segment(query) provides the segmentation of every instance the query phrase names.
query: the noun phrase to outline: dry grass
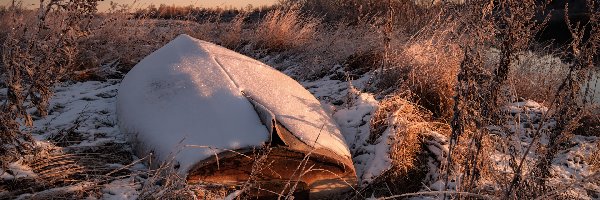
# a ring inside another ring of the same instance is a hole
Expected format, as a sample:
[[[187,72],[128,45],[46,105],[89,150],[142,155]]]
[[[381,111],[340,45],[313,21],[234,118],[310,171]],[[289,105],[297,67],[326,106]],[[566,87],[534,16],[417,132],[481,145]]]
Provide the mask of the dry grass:
[[[253,40],[258,48],[267,49],[271,51],[282,51],[302,47],[309,43],[315,35],[320,22],[317,18],[302,15],[299,9],[294,8],[290,8],[290,10],[283,10],[279,9],[271,12],[259,23],[255,33],[254,32]]]
[[[512,62],[510,73],[508,77],[508,84],[514,94],[513,95],[524,99],[528,99],[543,103],[546,102],[548,103],[552,101],[554,92],[557,91],[559,85],[564,78],[564,75],[568,73],[569,65],[560,60],[557,56],[550,54],[539,54],[529,51],[527,52],[520,52]],[[487,56],[487,66],[489,69],[493,69],[493,63],[498,63],[498,50],[494,49],[491,49]]]
[[[409,64],[411,68],[407,75],[407,79],[402,84],[406,85],[416,96],[415,102],[433,112],[435,117],[446,119],[450,119],[453,102],[453,97],[455,93],[456,76],[458,73],[459,66],[462,59],[462,51],[460,51],[458,45],[441,41],[437,41],[432,39],[410,43],[403,53],[409,60]]]
[[[389,67],[385,68],[382,74],[376,82],[375,87],[380,91],[399,91],[404,93],[404,97],[414,102],[432,112],[434,117],[449,121],[452,115],[453,97],[455,93],[456,78],[463,56],[458,44],[446,38],[446,33],[437,33],[432,35],[424,36],[404,42],[398,41],[400,48],[393,50],[389,58]]]
[[[483,183],[503,184],[502,183],[507,180],[494,169],[494,164],[492,157],[496,150],[496,142],[492,136],[484,132],[466,132],[458,139],[460,141],[452,151],[453,162],[448,166],[461,173],[458,174],[450,175],[450,180],[457,183],[455,189],[458,191],[462,191],[471,192],[479,194],[488,194],[496,191],[486,191],[486,186],[490,186]]]
[[[271,64],[282,71],[291,65],[303,66],[289,73],[300,79],[316,79],[333,74],[334,65],[341,64],[353,79],[370,72],[380,70],[375,84],[363,89],[377,91],[383,95],[395,92],[394,96],[383,99],[371,122],[372,131],[369,139],[372,143],[386,131],[392,131],[390,154],[393,168],[380,178],[371,188],[387,195],[419,191],[428,169],[424,167],[428,155],[424,146],[428,137],[426,133],[434,131],[449,136],[448,126],[433,121],[453,121],[454,129],[463,131],[455,136],[449,180],[459,183],[454,190],[502,196],[505,188],[497,190],[484,190],[483,183],[506,187],[516,176],[496,173],[490,157],[499,148],[514,148],[519,141],[498,137],[488,131],[489,125],[503,125],[506,113],[489,114],[486,106],[498,104],[496,108],[523,98],[551,104],[559,87],[569,72],[571,65],[544,51],[527,51],[533,24],[521,24],[517,21],[510,21],[511,30],[498,30],[504,37],[491,37],[497,33],[489,30],[500,27],[474,20],[455,18],[401,2],[396,5],[396,22],[393,30],[385,30],[387,8],[384,4],[371,6],[375,12],[362,10],[350,4],[338,8],[337,2],[307,1],[307,3],[327,3],[323,10],[345,9],[334,14],[355,12],[352,20],[324,21],[297,7],[281,8],[270,12],[257,22],[248,22],[246,13],[241,13],[231,21],[221,21],[218,16],[197,22],[177,20],[156,20],[145,17],[132,18],[129,8],[114,9],[89,21],[89,29],[64,53],[75,76],[57,76],[58,78],[84,80],[108,78],[104,71],[108,66],[125,72],[147,55],[183,32],[197,38],[217,43],[256,58],[277,57]],[[44,174],[39,182],[45,187],[63,187],[74,186],[82,188],[76,197],[96,195],[99,183],[107,179],[84,177],[91,174],[100,176],[98,164],[109,158],[100,156],[95,161],[93,156],[110,152],[84,152],[80,154],[57,153],[40,157],[30,163],[37,172]],[[55,55],[48,50],[57,40],[46,40],[15,32],[23,29],[16,24],[36,24],[35,13],[23,12],[15,18],[7,17],[12,13],[0,10],[0,26],[18,28],[0,30],[0,41],[4,46],[2,54],[9,63],[26,63],[27,67],[48,65],[35,65],[35,57],[51,57]],[[173,171],[170,163],[165,163],[155,171],[149,172],[151,178],[143,188],[142,197],[147,199],[170,198],[190,198],[194,195],[206,198],[221,198],[232,190],[222,186],[190,186]],[[579,118],[566,117],[571,121],[565,129],[579,135],[598,136],[598,113],[593,113]],[[523,176],[513,192],[524,193],[543,190],[534,175],[535,161],[527,160],[522,171],[514,170]],[[39,41],[39,51],[23,52],[10,50],[20,41]],[[559,150],[569,134],[560,134],[552,140],[553,145],[531,150],[543,154],[549,149]],[[68,130],[54,138],[56,143],[65,146],[77,139],[77,133]],[[48,18],[49,29],[41,34],[52,34],[63,18],[59,15]],[[5,123],[11,120],[7,115],[0,115],[4,129],[18,129],[19,123]],[[596,170],[600,170],[599,152],[595,152],[588,161]],[[524,152],[520,150],[511,154],[517,165]],[[466,68],[461,75],[461,64],[471,62],[478,67]],[[0,77],[0,86],[8,85],[5,71]],[[548,152],[548,158],[534,158],[550,160],[557,152]],[[30,183],[25,181],[9,187],[16,188]],[[364,6],[372,5],[366,1],[352,1]],[[463,16],[482,14],[478,10]],[[256,183],[249,181],[247,188],[255,187]],[[503,45],[509,45],[500,50],[493,49]],[[464,85],[457,85],[462,75],[463,81]],[[430,23],[437,14],[437,23]],[[591,66],[598,62],[586,60]],[[496,72],[501,64],[503,73]],[[55,66],[67,66],[61,61]],[[564,104],[554,104],[554,110]],[[522,33],[524,38],[512,37]],[[532,144],[541,145],[535,138]],[[532,17],[524,13],[520,18]],[[14,152],[0,152],[10,156]],[[41,190],[31,186],[30,191]],[[469,53],[471,57],[465,57],[464,52]],[[568,92],[559,93],[565,97]],[[586,61],[582,56],[578,61]],[[569,86],[576,88],[578,83]]]
[[[225,31],[220,35],[219,39],[221,45],[230,49],[236,50],[240,48],[245,42],[243,36],[243,29],[245,24],[244,21],[247,17],[247,13],[239,13],[230,23],[226,24],[226,26],[223,30]]]
[[[75,199],[101,196],[103,185],[117,179],[136,176],[141,172],[128,168],[128,164],[140,162],[133,160],[131,153],[127,151],[127,145],[111,143],[102,146],[84,147],[70,150],[59,147],[52,144],[45,144],[35,156],[29,156],[22,158],[22,164],[29,167],[37,176],[29,176],[12,180],[0,180],[0,198],[14,198],[20,195],[24,195],[31,199],[41,199],[56,198]],[[124,165],[125,167],[116,169],[107,165],[110,163],[118,163]]]
[[[428,159],[428,155],[426,147],[429,132],[437,132],[445,135],[449,135],[449,127],[433,121],[431,113],[426,109],[408,101],[398,96],[393,96],[385,99],[380,102],[379,107],[371,119],[371,133],[367,142],[374,143],[385,131],[390,131],[390,148],[389,152],[391,160],[391,169],[386,172],[375,180],[374,183],[368,186],[379,195],[400,194],[419,191],[423,185],[422,181],[424,181],[429,169],[427,165]]]
[[[593,167],[593,171],[597,172],[596,173],[600,172],[600,141],[596,142],[596,151],[591,153],[589,157],[587,162]]]
[[[301,79],[315,80],[331,74],[333,68],[337,65],[343,65],[347,72],[351,74],[355,68],[361,68],[363,73],[380,67],[379,59],[372,59],[373,62],[367,62],[358,59],[365,55],[372,55],[380,54],[381,44],[381,35],[376,27],[371,26],[367,23],[351,26],[341,23],[339,24],[322,24],[316,33],[313,40],[300,49],[302,51],[292,51],[292,58],[305,67],[297,69],[300,71],[294,72]]]
[[[164,162],[159,165],[156,169],[152,170],[151,175],[144,183],[140,191],[139,199],[195,199],[195,195],[201,191],[194,191],[192,186],[188,185],[186,182],[186,177],[182,177],[177,171],[175,167],[174,156],[171,159]],[[203,195],[214,195],[212,194],[205,194]]]
[[[587,111],[585,112],[580,112],[581,116],[582,117],[578,118],[577,125],[572,131],[572,133],[576,135],[591,136],[600,137],[600,116],[597,111]]]

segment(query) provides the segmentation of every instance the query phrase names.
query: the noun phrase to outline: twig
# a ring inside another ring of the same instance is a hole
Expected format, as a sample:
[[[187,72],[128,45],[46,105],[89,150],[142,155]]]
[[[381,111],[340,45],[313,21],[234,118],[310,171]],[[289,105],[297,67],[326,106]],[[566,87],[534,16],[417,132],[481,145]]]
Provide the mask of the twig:
[[[409,193],[398,195],[391,196],[387,197],[378,198],[378,200],[383,200],[392,199],[400,197],[418,196],[425,195],[430,195],[449,194],[455,194],[469,196],[482,199],[486,199],[493,200],[497,199],[497,198],[485,195],[478,194],[466,192],[448,191],[433,191],[429,192],[423,192]]]

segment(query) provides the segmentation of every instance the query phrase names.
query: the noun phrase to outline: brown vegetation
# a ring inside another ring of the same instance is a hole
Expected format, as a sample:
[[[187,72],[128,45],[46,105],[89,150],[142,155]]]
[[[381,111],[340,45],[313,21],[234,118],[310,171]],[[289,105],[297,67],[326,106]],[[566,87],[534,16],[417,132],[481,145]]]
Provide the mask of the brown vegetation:
[[[390,137],[390,148],[389,152],[392,163],[391,169],[377,178],[373,183],[368,186],[369,190],[381,195],[398,194],[415,192],[419,191],[430,169],[427,167],[428,157],[427,142],[431,140],[430,135],[431,131],[448,136],[450,131],[448,126],[433,121],[432,114],[425,109],[398,96],[392,96],[381,101],[378,109],[371,119],[371,133],[367,142],[374,143],[379,137]],[[389,135],[384,136],[383,132],[390,132]]]
[[[67,80],[101,80],[120,77],[141,59],[179,34],[185,33],[197,38],[214,42],[257,58],[265,58],[278,69],[286,70],[292,65],[303,66],[288,73],[299,79],[316,79],[336,74],[335,65],[343,65],[345,76],[352,79],[367,75],[373,80],[362,90],[376,93],[383,98],[371,121],[371,143],[390,130],[392,168],[366,189],[381,197],[421,191],[426,180],[428,154],[426,146],[431,137],[427,133],[436,132],[449,137],[450,147],[443,163],[437,163],[442,170],[443,190],[454,198],[467,198],[463,192],[509,199],[526,199],[547,195],[553,197],[562,191],[550,183],[552,162],[559,153],[570,150],[566,143],[575,135],[598,137],[599,117],[590,100],[590,87],[582,87],[598,69],[600,30],[597,1],[588,1],[590,23],[578,24],[567,20],[573,40],[566,48],[540,50],[534,42],[535,36],[545,25],[537,15],[544,15],[544,4],[531,0],[470,1],[470,4],[426,3],[404,0],[385,3],[362,0],[328,1],[282,1],[279,7],[230,11],[160,6],[132,13],[130,8],[115,6],[106,13],[97,13],[94,0],[78,1],[53,0],[46,10],[33,11],[12,7],[0,9],[0,27],[12,27],[0,30],[2,62],[0,66],[0,88],[7,88],[7,94],[0,97],[0,160],[4,170],[10,162],[37,155],[36,159],[25,159],[38,173],[46,175],[39,179],[0,185],[10,190],[27,186],[26,192],[36,192],[48,187],[75,187],[86,194],[60,194],[64,196],[84,197],[99,190],[97,185],[106,183],[115,172],[93,171],[99,167],[88,163],[102,162],[83,155],[60,152],[47,153],[34,151],[33,138],[22,125],[31,125],[33,118],[45,116],[54,83]],[[157,170],[146,173],[150,178],[141,190],[141,198],[186,197],[194,195],[205,197],[222,197],[232,190],[221,186],[191,186],[174,172],[170,163],[164,163]],[[548,111],[516,113],[508,110],[506,106],[529,99],[542,103]],[[75,132],[66,130],[51,141],[58,146],[68,146],[69,141],[80,139]],[[500,171],[491,157],[502,153],[508,156],[506,170]],[[599,173],[598,144],[586,161]],[[526,132],[531,139],[525,146],[519,138]],[[507,124],[518,124],[514,130],[507,129]],[[589,182],[599,179],[582,179]]]

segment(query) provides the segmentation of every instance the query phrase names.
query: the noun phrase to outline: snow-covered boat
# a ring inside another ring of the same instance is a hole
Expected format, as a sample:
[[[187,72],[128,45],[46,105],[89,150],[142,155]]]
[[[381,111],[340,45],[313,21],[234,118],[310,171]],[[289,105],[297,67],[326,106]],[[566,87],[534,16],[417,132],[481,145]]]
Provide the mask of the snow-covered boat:
[[[309,185],[322,180],[356,177],[348,148],[336,124],[323,109],[319,101],[296,81],[280,72],[260,62],[214,44],[196,39],[186,35],[181,35],[145,58],[126,75],[119,89],[117,108],[120,130],[130,135],[140,157],[151,154],[153,164],[173,160],[180,173],[186,175],[188,182],[236,183],[255,178],[260,181],[298,181]],[[261,167],[254,161],[258,160],[267,164]]]

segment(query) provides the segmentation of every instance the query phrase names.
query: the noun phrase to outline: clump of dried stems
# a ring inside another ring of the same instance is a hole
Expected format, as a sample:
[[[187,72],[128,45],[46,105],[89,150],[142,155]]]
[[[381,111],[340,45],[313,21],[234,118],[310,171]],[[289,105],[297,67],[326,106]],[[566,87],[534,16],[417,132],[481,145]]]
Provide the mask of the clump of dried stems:
[[[0,68],[2,84],[8,88],[6,99],[2,99],[0,119],[0,138],[2,142],[0,149],[0,160],[3,169],[6,169],[6,164],[28,154],[33,150],[34,142],[30,135],[20,129],[20,125],[33,126],[33,117],[41,117],[46,115],[50,97],[53,92],[52,88],[53,84],[63,79],[72,72],[78,52],[77,43],[89,30],[86,25],[90,23],[90,19],[96,12],[96,0],[76,1],[63,1],[53,0],[43,3],[37,13],[15,7],[11,7],[2,15],[9,30],[3,34],[4,40],[2,48],[2,64]],[[27,112],[29,108],[36,108],[34,113]],[[26,101],[31,103],[26,105]]]
[[[408,101],[397,95],[393,95],[380,102],[379,107],[371,119],[371,132],[367,141],[372,144],[381,137],[384,137],[384,132],[391,132],[386,137],[390,137],[390,145],[389,154],[391,161],[391,169],[381,175],[372,183],[367,187],[372,191],[380,195],[399,194],[415,192],[419,191],[430,169],[427,167],[428,157],[427,143],[431,132],[435,132],[444,135],[449,135],[450,130],[448,126],[434,121],[431,112],[424,108]]]

